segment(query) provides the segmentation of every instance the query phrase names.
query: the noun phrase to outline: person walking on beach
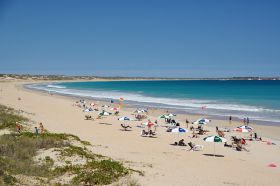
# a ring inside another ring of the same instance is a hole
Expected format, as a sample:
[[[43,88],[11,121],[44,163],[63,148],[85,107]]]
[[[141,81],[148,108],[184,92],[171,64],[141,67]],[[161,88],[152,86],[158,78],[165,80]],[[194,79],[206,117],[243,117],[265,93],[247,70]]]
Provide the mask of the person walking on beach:
[[[231,114],[229,117],[229,122],[231,125],[232,118]]]
[[[247,117],[246,120],[247,125],[249,125],[249,117]]]

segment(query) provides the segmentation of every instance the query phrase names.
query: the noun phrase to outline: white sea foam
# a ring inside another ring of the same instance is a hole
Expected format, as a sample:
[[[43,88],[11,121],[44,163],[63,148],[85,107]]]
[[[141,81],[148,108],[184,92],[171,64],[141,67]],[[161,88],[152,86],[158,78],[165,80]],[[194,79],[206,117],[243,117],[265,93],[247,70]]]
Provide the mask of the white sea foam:
[[[201,107],[206,107],[203,112],[210,114],[216,114],[228,116],[229,114],[238,116],[242,115],[246,116],[250,116],[255,119],[277,122],[280,122],[280,110],[275,110],[252,106],[241,104],[224,103],[214,100],[203,100],[187,99],[165,98],[145,96],[140,94],[139,92],[135,93],[131,93],[116,91],[95,91],[85,90],[67,89],[66,87],[50,84],[33,84],[27,86],[30,88],[56,93],[75,96],[84,97],[104,99],[118,99],[122,97],[127,101],[137,102],[155,106],[155,105],[167,108],[171,108],[187,110],[197,113],[201,112]]]
[[[52,88],[54,88],[63,89],[67,87],[56,85],[47,85],[47,87]]]

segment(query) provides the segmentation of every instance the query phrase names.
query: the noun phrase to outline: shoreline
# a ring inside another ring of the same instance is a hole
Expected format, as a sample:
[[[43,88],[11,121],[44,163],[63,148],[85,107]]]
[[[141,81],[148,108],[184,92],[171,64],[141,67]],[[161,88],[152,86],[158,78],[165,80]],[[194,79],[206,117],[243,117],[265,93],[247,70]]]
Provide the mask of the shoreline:
[[[254,120],[251,120],[250,125],[252,126],[258,130],[265,131],[263,136],[269,139],[274,140],[279,140],[280,142],[280,136],[276,134],[271,134],[272,131],[278,131],[278,129],[280,133],[280,125],[269,125],[274,122],[260,121],[260,123],[259,123]],[[42,90],[38,90],[30,88],[25,87],[26,84],[33,84],[42,83],[47,82],[45,83],[53,82],[57,83],[66,82],[81,82],[81,80],[74,80],[66,81],[62,80],[64,81],[47,81],[49,82],[44,81],[26,82],[21,82],[23,81],[18,82],[16,86],[23,91],[29,91],[35,93],[37,93],[43,95],[49,95],[47,91]],[[189,113],[186,111],[187,112],[183,112],[184,115],[186,115],[191,118],[200,118],[207,117],[214,120],[220,122],[215,124],[219,127],[232,127],[226,123],[228,123],[228,121],[225,116],[221,116],[205,115],[197,113],[197,114],[193,113]],[[61,99],[64,99],[72,101],[76,101],[76,100],[81,98],[86,100],[97,101],[101,103],[102,104],[107,104],[109,100],[94,98],[88,98],[71,95],[69,95],[56,93],[51,96]],[[238,118],[239,119],[232,122],[236,124],[234,126],[243,125],[243,121]],[[129,111],[137,109],[136,105],[132,104],[131,106],[128,102],[127,106],[128,104]],[[166,112],[166,108],[160,108],[148,107],[162,112]],[[109,82],[111,80],[98,79],[96,80],[92,80],[89,82],[102,81],[107,81]],[[168,109],[170,112],[177,113],[175,109]],[[179,110],[178,114],[181,115],[182,113],[181,110]],[[269,124],[260,124],[261,123],[262,123],[265,122]],[[216,126],[208,126],[213,128]],[[131,79],[129,80],[133,81],[135,80]],[[180,118],[182,121],[180,122],[185,121]],[[122,81],[127,81],[126,79]],[[119,80],[114,80],[117,81]],[[221,123],[223,124],[218,124]]]
[[[227,120],[230,114],[235,120],[242,121],[245,114],[242,113],[242,110],[237,110],[235,109],[231,110],[227,108],[222,108],[224,107],[219,108],[211,107],[204,111],[198,107],[194,106],[194,107],[186,105],[187,106],[173,104],[163,103],[162,101],[158,102],[158,100],[148,101],[148,102],[136,100],[126,100],[126,103],[132,107],[140,107],[155,108],[165,110],[171,110],[176,113],[188,115],[204,115],[213,119],[223,120]],[[114,98],[93,97],[90,95],[86,95],[82,96],[74,92],[65,93],[59,89],[57,90],[46,90],[45,87],[27,87],[33,84],[40,84],[42,83],[33,83],[29,84],[24,84],[24,88],[33,90],[37,91],[48,92],[53,94],[72,97],[77,98],[92,100],[96,100],[105,102],[111,99],[118,102],[118,99]],[[259,118],[259,115],[258,115],[252,111],[248,111],[251,123],[259,125],[270,126],[280,126],[280,122],[277,117],[277,121],[274,119],[269,119],[269,115],[264,115],[265,118]],[[100,79],[95,81],[70,81],[70,82],[112,82],[109,80]],[[54,87],[58,83],[65,83],[69,82],[69,81],[56,81],[50,83],[54,83]],[[145,80],[139,80],[127,79],[122,80],[123,81],[147,81]],[[250,112],[254,115],[250,117]],[[161,98],[164,99],[173,99],[171,98]],[[152,79],[149,81],[158,81]],[[49,82],[43,83],[42,84],[48,84]],[[252,107],[249,105],[243,105],[245,106]],[[118,79],[112,81],[119,81]],[[89,94],[90,93],[85,92],[85,94]],[[107,93],[109,92],[111,91],[107,91]],[[155,97],[151,97],[151,99],[153,98]],[[233,102],[233,106],[235,106]],[[228,107],[232,105],[228,105]],[[222,106],[224,105],[219,105]]]
[[[207,155],[213,153],[213,143],[208,143],[202,140],[205,135],[198,138],[190,138],[188,132],[184,135],[175,135],[166,132],[164,127],[158,127],[156,138],[146,138],[139,135],[141,129],[136,127],[140,122],[128,122],[133,127],[131,131],[122,131],[120,125],[122,122],[117,120],[118,117],[114,116],[107,117],[90,121],[84,119],[85,114],[81,110],[73,105],[77,99],[60,95],[50,95],[46,93],[24,89],[21,85],[27,82],[12,82],[1,84],[3,91],[0,97],[0,103],[18,109],[24,110],[27,117],[36,122],[42,122],[47,130],[54,132],[70,133],[78,136],[82,139],[91,142],[94,146],[95,152],[122,161],[132,168],[146,172],[144,176],[135,176],[141,185],[185,185],[185,183],[202,186],[205,185],[225,185],[229,183],[233,185],[255,185],[259,186],[263,185],[272,186],[277,185],[279,178],[279,168],[268,168],[266,165],[272,162],[280,166],[279,151],[280,138],[279,140],[280,127],[252,125],[263,138],[264,141],[272,141],[269,139],[275,139],[276,146],[267,145],[266,142],[249,141],[247,147],[251,152],[238,152],[232,149],[223,147],[223,144],[216,144],[216,152],[224,156],[215,158]],[[176,147],[169,144],[181,138],[185,138],[186,142],[192,141],[196,144],[204,145],[204,150],[195,152],[188,151],[188,147]],[[236,127],[242,123],[233,121],[230,125],[226,120],[213,120],[210,124],[204,127],[210,131],[208,135],[215,134],[215,126],[228,127]],[[163,120],[157,118],[165,110],[155,109],[150,109],[149,117],[153,122],[156,118],[162,126]],[[127,107],[121,110],[120,117],[125,115],[130,116],[134,108]],[[226,137],[229,141],[231,135],[244,136],[248,135],[235,132],[226,133]],[[202,117],[198,115],[187,115],[190,122]],[[184,128],[185,115],[178,115],[178,119]],[[92,111],[91,115],[95,118],[97,113]],[[100,107],[104,102],[98,101]],[[212,168],[219,165],[219,169]],[[223,171],[228,169],[230,166],[230,171]],[[17,99],[21,96],[21,100]]]

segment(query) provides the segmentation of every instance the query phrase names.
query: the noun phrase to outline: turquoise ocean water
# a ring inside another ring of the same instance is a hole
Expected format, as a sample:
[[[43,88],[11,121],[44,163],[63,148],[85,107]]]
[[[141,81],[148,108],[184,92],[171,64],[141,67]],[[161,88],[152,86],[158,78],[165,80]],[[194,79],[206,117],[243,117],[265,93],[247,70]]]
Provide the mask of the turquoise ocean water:
[[[118,100],[121,96],[127,101],[144,107],[149,106],[174,109],[182,112],[193,113],[199,113],[208,114],[216,116],[227,116],[231,115],[240,118],[249,117],[253,120],[275,122],[280,124],[280,81],[268,81],[263,80],[259,81],[239,80],[229,80],[225,81],[219,80],[166,80],[162,81],[123,81],[101,82],[77,82],[57,83],[37,84],[27,85],[27,87],[44,91],[50,91],[56,93],[89,98],[112,99]]]

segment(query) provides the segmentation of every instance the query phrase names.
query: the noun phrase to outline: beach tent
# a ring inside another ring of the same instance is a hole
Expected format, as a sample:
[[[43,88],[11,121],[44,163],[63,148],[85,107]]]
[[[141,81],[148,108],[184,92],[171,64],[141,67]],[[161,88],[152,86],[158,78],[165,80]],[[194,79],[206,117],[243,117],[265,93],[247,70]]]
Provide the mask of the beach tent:
[[[207,142],[213,142],[214,144],[214,156],[216,156],[215,153],[215,143],[223,143],[227,141],[226,139],[218,136],[207,136],[209,137],[205,137],[203,140]]]

